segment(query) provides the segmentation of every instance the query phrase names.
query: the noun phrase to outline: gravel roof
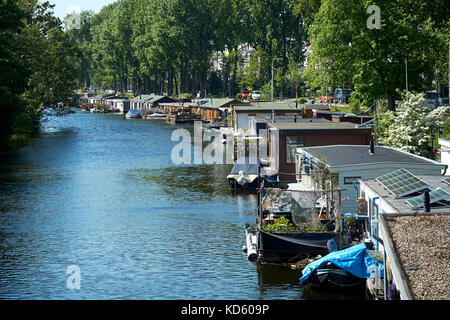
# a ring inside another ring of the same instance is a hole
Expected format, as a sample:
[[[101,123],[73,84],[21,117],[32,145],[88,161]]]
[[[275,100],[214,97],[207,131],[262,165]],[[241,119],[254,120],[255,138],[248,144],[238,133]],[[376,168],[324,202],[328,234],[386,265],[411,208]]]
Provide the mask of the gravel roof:
[[[424,300],[450,300],[450,292],[449,288],[450,282],[450,213],[447,214],[430,216],[426,215],[412,216],[399,216],[387,219],[392,235],[392,239],[398,256],[410,283],[411,291],[415,299]]]

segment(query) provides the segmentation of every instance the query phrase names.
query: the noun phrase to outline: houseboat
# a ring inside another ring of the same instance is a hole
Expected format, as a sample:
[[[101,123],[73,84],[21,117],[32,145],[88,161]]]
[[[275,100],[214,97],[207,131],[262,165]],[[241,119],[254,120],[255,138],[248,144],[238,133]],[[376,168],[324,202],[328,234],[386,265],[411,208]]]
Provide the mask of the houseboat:
[[[328,241],[333,240],[341,247],[348,245],[342,241],[342,234],[340,226],[339,190],[333,190],[316,193],[305,192],[294,195],[288,191],[275,188],[263,188],[259,192],[258,216],[257,223],[257,245],[258,261],[263,262],[290,263],[328,253]],[[325,198],[329,200],[329,207],[324,210],[316,205],[318,198]]]
[[[277,180],[284,184],[296,182],[295,165],[295,152],[298,147],[307,147],[344,144],[355,145],[368,145],[372,139],[372,128],[364,125],[357,125],[352,123],[340,122],[335,123],[324,119],[301,119],[294,123],[281,123],[266,120],[267,125],[268,148],[271,171],[276,173]]]
[[[365,145],[335,145],[308,147],[300,147],[295,150],[295,162],[296,182],[288,185],[290,190],[314,190],[315,186],[315,178],[316,170],[320,164],[324,165],[329,171],[329,183],[331,183],[333,188],[339,189],[343,189],[342,194],[343,203],[342,204],[343,213],[356,213],[356,202],[358,198],[359,179],[366,179],[375,178],[381,175],[403,168],[414,174],[442,175],[447,165],[391,147],[375,145],[372,142],[369,146]]]
[[[392,300],[396,299],[407,300],[426,300],[449,299],[448,280],[450,273],[448,266],[448,259],[444,259],[448,244],[450,217],[450,180],[447,176],[414,174],[402,168],[373,179],[364,179],[360,181],[360,197],[358,201],[366,211],[369,222],[365,231],[365,239],[374,242],[375,248],[383,258],[385,268],[384,279],[368,280],[367,284],[372,296],[378,299]]]

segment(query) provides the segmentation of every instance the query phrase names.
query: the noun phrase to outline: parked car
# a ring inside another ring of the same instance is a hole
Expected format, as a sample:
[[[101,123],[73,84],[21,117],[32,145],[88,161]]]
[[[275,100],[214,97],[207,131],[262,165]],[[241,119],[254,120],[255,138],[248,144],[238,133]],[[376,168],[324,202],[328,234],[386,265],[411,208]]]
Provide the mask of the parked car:
[[[425,106],[433,108],[444,105],[443,100],[443,99],[439,97],[438,93],[434,91],[430,91],[425,94]]]
[[[251,99],[254,100],[260,100],[261,98],[261,92],[259,91],[252,91],[251,94]]]
[[[351,95],[351,90],[339,88],[336,88],[334,92],[334,102],[337,103],[341,103],[343,102],[348,103]]]

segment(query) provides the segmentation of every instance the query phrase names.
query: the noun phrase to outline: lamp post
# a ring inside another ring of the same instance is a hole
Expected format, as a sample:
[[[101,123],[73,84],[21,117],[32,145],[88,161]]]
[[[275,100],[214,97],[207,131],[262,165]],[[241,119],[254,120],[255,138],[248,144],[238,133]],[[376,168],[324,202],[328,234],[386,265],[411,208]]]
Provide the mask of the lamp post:
[[[274,58],[273,60],[272,58],[271,75],[271,101],[273,101],[274,82],[274,62],[275,60],[279,61],[277,60],[283,60],[280,58]]]
[[[405,62],[406,74],[406,91],[408,91],[408,69],[407,62],[407,58],[405,58]]]

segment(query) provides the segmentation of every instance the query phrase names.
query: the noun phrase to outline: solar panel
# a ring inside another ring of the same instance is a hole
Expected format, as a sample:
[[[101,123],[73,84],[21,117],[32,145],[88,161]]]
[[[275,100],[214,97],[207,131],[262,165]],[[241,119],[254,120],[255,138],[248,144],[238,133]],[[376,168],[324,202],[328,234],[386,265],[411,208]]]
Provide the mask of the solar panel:
[[[449,185],[450,185],[450,177],[447,178],[443,180],[442,181]]]
[[[400,169],[395,171],[376,178],[376,180],[380,183],[390,192],[397,198],[403,196],[426,189],[428,187],[427,183],[426,183],[408,171],[404,169]]]
[[[436,203],[436,202],[450,198],[450,194],[444,190],[440,188],[436,188],[438,189],[432,191],[429,193],[430,197],[430,204]],[[405,201],[414,208],[418,208],[423,206],[424,204],[424,195],[420,195],[413,198],[412,198]]]

